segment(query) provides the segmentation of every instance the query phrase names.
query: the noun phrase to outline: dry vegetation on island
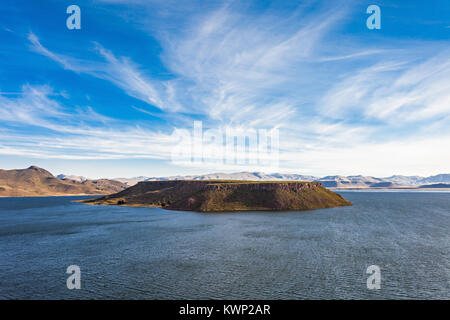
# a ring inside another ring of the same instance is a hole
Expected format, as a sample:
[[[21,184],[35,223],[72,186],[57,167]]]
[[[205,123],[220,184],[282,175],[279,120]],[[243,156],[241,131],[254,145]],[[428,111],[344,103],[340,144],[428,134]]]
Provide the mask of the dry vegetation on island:
[[[91,204],[137,206],[142,207],[159,207],[172,210],[178,210],[208,212],[243,211],[278,210],[305,210],[326,208],[352,205],[338,194],[325,188],[318,182],[281,181],[248,181],[226,180],[178,180],[176,181],[161,181],[141,182],[116,194],[108,195],[97,199],[85,200],[81,202]]]

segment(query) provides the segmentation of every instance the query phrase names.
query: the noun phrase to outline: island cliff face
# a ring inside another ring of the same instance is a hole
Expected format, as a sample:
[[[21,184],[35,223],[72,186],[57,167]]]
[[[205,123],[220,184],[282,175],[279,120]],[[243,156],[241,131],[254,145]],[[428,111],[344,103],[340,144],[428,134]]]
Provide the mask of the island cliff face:
[[[176,181],[162,181],[140,182],[136,185],[115,194],[109,195],[97,199],[85,200],[81,202],[92,204],[138,206],[143,207],[154,206],[174,210],[210,212],[261,210],[308,210],[353,205],[340,195],[325,188],[318,182],[265,182],[226,180],[210,180],[196,181],[178,180]]]

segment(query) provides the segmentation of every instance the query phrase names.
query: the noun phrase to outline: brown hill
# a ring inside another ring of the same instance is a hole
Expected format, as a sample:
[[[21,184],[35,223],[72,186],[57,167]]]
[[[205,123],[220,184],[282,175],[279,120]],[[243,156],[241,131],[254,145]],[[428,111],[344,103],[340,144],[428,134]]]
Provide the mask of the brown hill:
[[[139,206],[144,207],[153,206],[176,210],[211,212],[230,211],[263,210],[304,210],[326,208],[351,205],[351,203],[345,200],[342,196],[327,189],[317,182],[265,182],[226,180],[206,180],[200,181],[186,180],[170,181],[161,181],[141,182],[121,192],[96,199],[81,201],[90,204]]]
[[[115,193],[124,190],[127,186],[121,182],[103,179],[97,180],[87,180],[82,182],[68,179],[62,180],[56,178],[49,172],[36,166],[32,166],[26,169],[8,170],[0,170],[0,196],[9,197],[32,196],[52,196],[75,195],[98,195]]]

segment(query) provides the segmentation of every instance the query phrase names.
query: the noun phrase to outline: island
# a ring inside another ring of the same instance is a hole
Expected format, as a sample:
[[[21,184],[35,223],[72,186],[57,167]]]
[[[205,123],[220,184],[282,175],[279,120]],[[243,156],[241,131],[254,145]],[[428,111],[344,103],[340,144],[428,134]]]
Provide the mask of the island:
[[[117,193],[101,197],[96,199],[82,200],[80,202],[97,205],[117,205],[139,207],[158,207],[171,210],[210,212],[246,211],[253,211],[270,210],[274,211],[297,210],[307,210],[347,206],[353,205],[340,195],[325,188],[318,182],[288,181],[262,181],[220,180],[170,180],[168,181],[150,181],[140,182],[135,185]]]

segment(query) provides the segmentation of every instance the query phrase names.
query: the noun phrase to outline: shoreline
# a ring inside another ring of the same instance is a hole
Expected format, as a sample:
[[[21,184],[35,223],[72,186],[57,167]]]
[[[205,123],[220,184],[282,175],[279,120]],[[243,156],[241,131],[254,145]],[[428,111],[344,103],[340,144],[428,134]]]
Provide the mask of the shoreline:
[[[365,188],[359,187],[361,188],[355,187],[351,187],[347,188],[328,188],[329,190],[338,191],[343,191],[347,190],[352,191],[350,190],[367,191],[375,190],[382,191],[396,190],[405,191],[410,191],[414,190],[419,191],[450,191],[450,188],[426,188],[408,187],[404,187],[384,188]]]
[[[450,188],[428,188],[406,187],[382,188],[374,188],[352,187],[346,188],[325,188],[331,191],[450,191]],[[0,198],[35,198],[56,197],[67,197],[88,196],[97,197],[106,196],[112,194],[53,194],[49,195],[30,195],[8,196],[0,195]]]
[[[87,203],[83,201],[85,200],[76,200],[72,201],[75,202],[84,204],[92,206],[111,206],[126,207],[145,208],[159,208],[163,209],[170,210],[161,206],[153,205],[133,204],[120,204],[106,203]]]
[[[76,200],[72,202],[75,202],[93,206],[108,206],[121,207],[144,208],[157,208],[166,210],[171,211],[183,211],[201,213],[223,213],[246,212],[256,211],[275,212],[280,212],[303,211],[308,211],[328,209],[342,207],[346,207],[346,206],[342,206],[328,207],[316,209],[310,209],[302,210],[296,209],[276,210],[264,208],[257,208],[248,210],[246,209],[238,209],[222,211],[199,211],[191,210],[173,209],[156,205],[140,204],[126,204],[103,203],[87,203],[82,200]],[[347,206],[353,206],[352,204]]]
[[[58,194],[54,195],[33,195],[13,196],[6,196],[0,195],[0,198],[37,198],[56,197],[68,197],[87,196],[93,196],[93,197],[109,195],[107,194],[64,194]]]

